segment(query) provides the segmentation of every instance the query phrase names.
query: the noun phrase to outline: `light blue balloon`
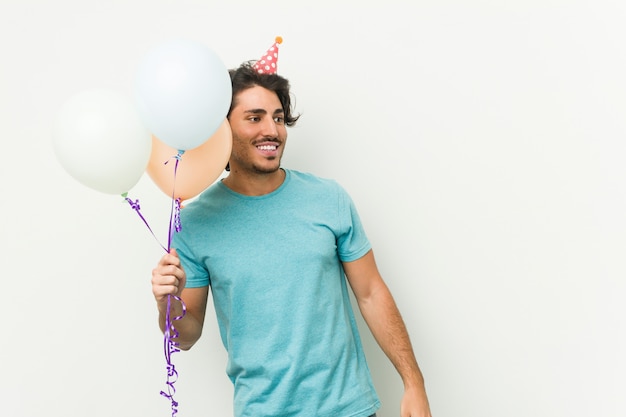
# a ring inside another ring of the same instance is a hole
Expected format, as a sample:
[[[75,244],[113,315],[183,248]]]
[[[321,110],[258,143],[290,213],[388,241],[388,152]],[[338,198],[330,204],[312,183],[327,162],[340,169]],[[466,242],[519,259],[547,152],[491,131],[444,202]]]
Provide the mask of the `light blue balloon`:
[[[183,150],[193,149],[207,141],[217,130],[223,122],[230,107],[232,91],[231,81],[227,69],[215,52],[200,42],[178,39],[160,44],[148,52],[140,64],[136,75],[135,96],[139,115],[148,130],[162,142],[176,149]]]

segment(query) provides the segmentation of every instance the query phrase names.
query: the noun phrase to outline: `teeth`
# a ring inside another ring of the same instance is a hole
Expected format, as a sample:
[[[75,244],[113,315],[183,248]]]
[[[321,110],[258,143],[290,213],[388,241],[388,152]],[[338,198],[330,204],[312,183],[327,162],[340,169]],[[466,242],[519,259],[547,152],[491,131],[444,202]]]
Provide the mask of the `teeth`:
[[[272,151],[270,150],[274,150],[278,147],[275,145],[264,145],[262,146],[258,146],[258,149],[263,150]]]

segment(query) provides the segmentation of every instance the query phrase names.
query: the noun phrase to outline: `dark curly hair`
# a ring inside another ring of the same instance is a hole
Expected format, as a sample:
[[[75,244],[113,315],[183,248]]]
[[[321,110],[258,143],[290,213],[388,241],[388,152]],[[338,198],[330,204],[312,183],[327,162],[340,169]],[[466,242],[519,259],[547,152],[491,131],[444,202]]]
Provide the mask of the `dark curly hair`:
[[[260,86],[276,93],[284,111],[284,117],[285,125],[289,127],[294,126],[301,115],[294,115],[292,111],[289,80],[277,74],[260,74],[253,66],[256,61],[246,61],[237,68],[229,70],[232,86],[232,102],[227,116],[228,118],[236,104],[236,96],[242,91],[255,86]]]

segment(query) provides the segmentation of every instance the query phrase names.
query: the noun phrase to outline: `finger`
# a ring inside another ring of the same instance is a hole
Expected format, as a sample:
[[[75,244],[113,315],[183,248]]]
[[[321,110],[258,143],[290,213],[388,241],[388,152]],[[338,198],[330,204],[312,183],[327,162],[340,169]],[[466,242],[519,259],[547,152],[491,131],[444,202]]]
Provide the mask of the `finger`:
[[[163,257],[159,263],[159,267],[162,268],[173,267],[177,268],[180,267],[180,263],[179,258],[173,257],[174,256],[168,254]]]
[[[170,295],[178,296],[179,288],[175,286],[158,286],[153,288],[153,294],[156,300],[162,300],[165,298]]]
[[[171,265],[166,265],[164,266],[160,266],[156,268],[152,271],[152,280],[153,285],[172,285],[177,284],[184,279],[185,275],[183,270],[175,266]]]
[[[181,289],[184,284],[182,282],[179,278],[173,275],[162,275],[158,273],[155,273],[152,278],[152,291],[155,297],[160,298],[168,294],[172,294],[177,295]]]
[[[180,280],[179,274],[173,273],[162,273],[165,271],[157,269],[153,273],[152,277],[152,281],[153,285],[177,285]],[[167,267],[162,268],[167,270]]]
[[[180,258],[175,248],[171,248],[169,253],[165,256],[167,256],[167,260],[172,264],[174,264],[178,266],[182,265],[181,264]]]

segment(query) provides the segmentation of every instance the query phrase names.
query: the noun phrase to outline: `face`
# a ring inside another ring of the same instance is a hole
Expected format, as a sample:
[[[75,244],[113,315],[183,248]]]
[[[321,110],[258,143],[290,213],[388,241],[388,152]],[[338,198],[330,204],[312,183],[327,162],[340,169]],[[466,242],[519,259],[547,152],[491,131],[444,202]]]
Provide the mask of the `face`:
[[[287,137],[286,127],[284,123],[284,111],[276,93],[259,86],[254,87],[241,91],[234,99],[235,105],[230,113],[229,120],[233,137],[233,141],[230,162],[231,173],[238,172],[245,172],[251,174],[269,174],[277,171],[280,167],[280,163]]]

